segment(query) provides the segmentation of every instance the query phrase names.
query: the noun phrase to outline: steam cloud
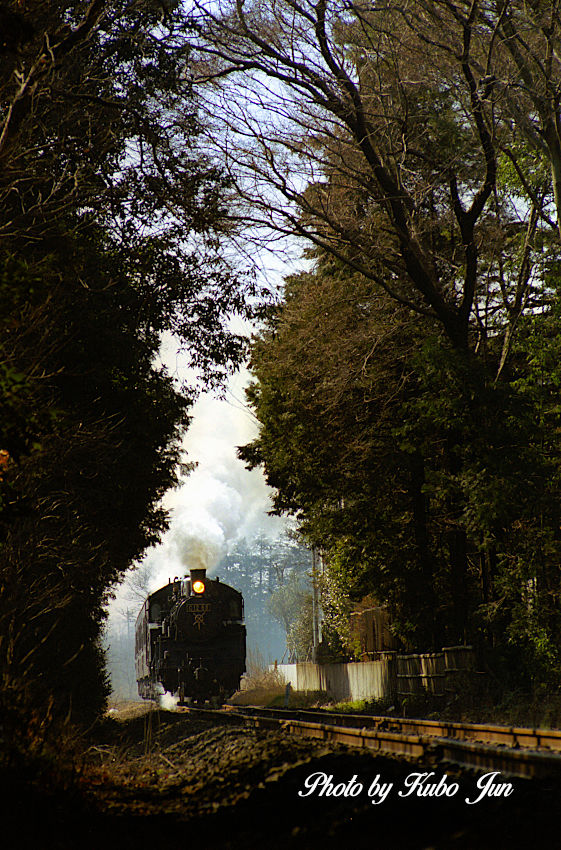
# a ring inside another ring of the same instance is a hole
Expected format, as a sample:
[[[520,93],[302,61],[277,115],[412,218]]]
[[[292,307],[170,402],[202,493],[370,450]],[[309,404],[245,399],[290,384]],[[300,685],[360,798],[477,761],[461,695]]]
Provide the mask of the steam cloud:
[[[221,558],[238,539],[264,536],[271,539],[281,536],[286,527],[284,520],[266,515],[271,508],[269,491],[260,470],[248,471],[236,455],[236,447],[252,441],[257,433],[256,421],[244,404],[244,387],[249,377],[247,371],[241,371],[229,381],[225,399],[221,400],[209,394],[202,395],[191,411],[192,421],[184,441],[187,459],[198,465],[180,487],[165,496],[164,505],[170,513],[170,526],[160,545],[147,552],[140,569],[118,587],[109,608],[105,641],[108,649],[108,664],[115,696],[136,699],[136,688],[134,668],[134,621],[145,597],[178,576],[184,576],[192,567],[206,567],[211,576]],[[167,337],[162,347],[161,358],[172,375],[189,383],[192,376],[184,364],[172,337]]]
[[[239,539],[262,535],[272,538],[279,536],[284,528],[284,520],[266,515],[271,506],[267,485],[260,470],[248,471],[236,455],[236,446],[252,441],[257,431],[255,420],[243,403],[243,388],[248,379],[247,372],[243,372],[230,379],[226,399],[219,399],[209,394],[201,396],[192,410],[193,420],[184,441],[188,459],[197,463],[197,467],[185,480],[182,486],[166,495],[165,504],[170,513],[170,527],[159,546],[148,552],[144,561],[149,575],[147,591],[151,593],[175,577],[184,576],[192,567],[205,567],[211,574],[229,546]]]
[[[139,570],[116,589],[115,599],[110,604],[106,635],[108,662],[114,693],[125,698],[136,698],[134,665],[134,620],[146,595],[167,584],[171,578],[184,576],[192,567],[206,567],[211,576],[222,556],[238,539],[260,536],[275,538],[283,533],[285,521],[266,515],[271,506],[268,489],[260,470],[248,471],[236,455],[236,447],[252,440],[257,432],[255,420],[245,406],[243,388],[248,379],[248,374],[242,372],[230,380],[225,401],[208,394],[201,396],[192,410],[192,422],[184,441],[187,460],[195,462],[197,466],[180,487],[165,495],[164,504],[170,513],[170,526],[160,545],[148,551]],[[178,358],[176,368],[169,368],[176,355],[176,349],[171,341],[167,350],[161,353],[170,371],[180,377],[185,377],[186,372]]]

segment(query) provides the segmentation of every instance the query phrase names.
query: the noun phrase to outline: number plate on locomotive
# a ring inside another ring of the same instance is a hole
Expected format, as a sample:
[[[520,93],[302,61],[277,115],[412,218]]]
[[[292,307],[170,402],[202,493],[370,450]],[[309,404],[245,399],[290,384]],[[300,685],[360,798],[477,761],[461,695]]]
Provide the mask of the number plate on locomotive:
[[[210,611],[212,607],[210,603],[198,602],[190,602],[187,606],[187,610],[191,613],[206,613]]]

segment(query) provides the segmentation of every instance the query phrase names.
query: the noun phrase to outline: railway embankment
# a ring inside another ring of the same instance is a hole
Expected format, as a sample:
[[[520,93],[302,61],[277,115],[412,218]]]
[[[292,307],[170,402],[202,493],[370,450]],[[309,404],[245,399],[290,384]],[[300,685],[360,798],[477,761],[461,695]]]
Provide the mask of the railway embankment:
[[[121,716],[118,710],[82,739],[81,750],[74,752],[72,779],[59,787],[33,784],[32,777],[20,777],[19,787],[7,789],[3,800],[11,803],[4,827],[17,820],[19,847],[78,848],[161,846],[168,848],[279,848],[338,850],[342,847],[375,848],[505,848],[549,846],[540,842],[557,823],[561,792],[558,782],[543,778],[532,781],[499,775],[481,780],[486,772],[428,760],[422,762],[349,748],[333,742],[291,736],[284,728],[273,730],[249,726],[232,717],[205,717],[196,712],[150,710],[143,715],[128,707]]]

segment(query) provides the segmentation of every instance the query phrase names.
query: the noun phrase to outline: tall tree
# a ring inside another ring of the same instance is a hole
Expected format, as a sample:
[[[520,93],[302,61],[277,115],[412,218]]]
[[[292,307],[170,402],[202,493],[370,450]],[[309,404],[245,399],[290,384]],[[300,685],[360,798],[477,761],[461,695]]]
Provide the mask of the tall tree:
[[[258,224],[288,234],[299,234],[357,270],[403,306],[439,323],[453,346],[461,350],[483,349],[489,336],[511,334],[518,316],[543,296],[534,269],[536,233],[552,199],[552,180],[527,178],[534,187],[531,203],[517,206],[498,186],[499,159],[513,135],[510,117],[496,109],[486,67],[494,56],[494,39],[479,3],[417,2],[350,5],[327,0],[318,3],[232,4],[198,4],[196,51],[199,77],[214,82],[216,89],[208,104],[211,128],[227,157],[253,235]],[[515,270],[508,265],[514,239],[521,258]]]
[[[288,536],[272,540],[262,537],[249,540],[243,539],[237,542],[226,554],[217,566],[217,572],[227,581],[241,591],[244,597],[245,618],[247,628],[249,653],[258,652],[263,659],[282,657],[284,650],[281,630],[275,629],[275,620],[280,621],[272,614],[269,604],[270,599],[291,580],[291,576],[305,576],[310,566],[310,552]],[[287,624],[280,622],[283,628]]]
[[[538,315],[522,325],[511,367],[497,384],[481,362],[478,368],[443,340],[436,322],[430,333],[402,314],[387,296],[380,296],[369,282],[324,257],[316,270],[287,280],[285,299],[253,346],[252,363],[256,381],[248,395],[261,424],[259,438],[241,451],[249,465],[263,464],[270,484],[276,488],[275,507],[296,514],[307,536],[323,549],[326,568],[325,600],[332,629],[345,639],[344,612],[369,593],[391,606],[394,630],[406,646],[428,649],[467,640],[496,654],[516,676],[549,680],[557,674],[559,623],[554,599],[559,590],[558,443],[552,421],[557,369],[551,356],[555,342],[556,311]]]
[[[553,317],[559,246],[555,215],[555,145],[549,148],[542,135],[556,113],[557,5],[433,1],[350,5],[328,0],[317,3],[199,3],[194,20],[198,77],[214,82],[214,97],[208,101],[209,124],[228,159],[240,199],[239,213],[254,228],[300,236],[371,283],[370,305],[376,292],[400,307],[404,327],[417,316],[411,359],[402,361],[409,379],[391,412],[403,420],[386,449],[390,468],[402,470],[387,512],[376,511],[382,529],[407,514],[414,563],[425,567],[395,582],[423,598],[422,608],[456,640],[474,632],[480,581],[504,590],[515,571],[506,569],[510,522],[536,528],[536,515],[525,498],[515,507],[525,481],[541,512],[539,481],[545,485],[550,459],[540,450],[540,415],[517,390],[517,380],[533,363],[516,339],[527,340],[527,325],[535,315]],[[292,395],[301,383],[273,366],[263,348],[278,352],[287,327],[281,323],[260,346],[268,377],[254,399],[268,421],[253,459],[271,450],[270,478],[280,488],[279,504],[309,516],[313,505],[324,518],[328,501],[335,516],[339,448],[321,419],[312,416],[304,422]],[[312,454],[307,443],[287,436],[287,427],[299,428],[322,447]],[[314,377],[300,397],[307,410],[318,397]],[[508,589],[530,610],[522,578]],[[316,303],[316,326],[326,321],[321,297]],[[509,441],[523,449],[515,459],[505,448]],[[494,504],[491,496],[501,481],[506,490]],[[426,635],[431,620],[411,622]],[[443,601],[445,615],[430,603],[431,596]],[[356,510],[360,526],[366,512],[365,503]],[[542,70],[538,45],[547,45]],[[429,496],[433,509],[429,528],[426,511]],[[431,575],[429,594],[423,586],[423,575]],[[488,514],[478,513],[475,492]],[[387,361],[376,351],[382,374]],[[493,596],[485,610],[492,620]],[[395,504],[406,493],[407,507]],[[556,540],[554,515],[549,528]],[[548,545],[537,547],[545,559]],[[520,114],[528,119],[522,132]]]
[[[0,298],[3,335],[0,350],[0,384],[3,391],[1,509],[0,669],[3,685],[3,710],[16,703],[87,717],[101,709],[106,692],[98,639],[109,587],[167,525],[159,498],[176,480],[180,443],[194,391],[179,387],[155,361],[163,331],[175,333],[208,383],[215,383],[242,356],[243,340],[228,329],[231,313],[246,313],[247,280],[230,272],[217,250],[227,182],[216,168],[209,166],[197,145],[197,105],[186,68],[185,15],[179,10],[161,19],[158,10],[132,3],[94,3],[1,5],[3,67],[0,77]]]

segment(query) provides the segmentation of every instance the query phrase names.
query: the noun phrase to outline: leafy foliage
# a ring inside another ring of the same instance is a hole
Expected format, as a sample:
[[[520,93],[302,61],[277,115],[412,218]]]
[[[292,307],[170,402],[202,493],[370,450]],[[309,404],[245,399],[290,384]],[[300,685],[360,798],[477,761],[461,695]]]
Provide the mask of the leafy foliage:
[[[285,301],[271,317],[252,347],[255,382],[248,395],[262,426],[259,438],[241,451],[248,465],[262,464],[276,493],[275,509],[296,514],[307,537],[324,550],[328,565],[327,605],[336,634],[345,639],[343,623],[349,604],[370,592],[391,607],[395,631],[404,643],[421,649],[470,640],[500,669],[513,669],[522,683],[558,677],[559,504],[556,338],[558,334],[560,168],[558,63],[537,57],[557,55],[561,25],[558,8],[507,0],[497,6],[444,0],[352,6],[331,0],[307,7],[291,2],[200,5],[195,22],[194,46],[200,78],[213,80],[219,93],[208,107],[218,145],[227,146],[241,203],[253,203],[250,221],[307,239],[314,270],[286,281]],[[260,104],[260,122],[245,122],[241,102]]]
[[[0,384],[2,388],[0,542],[0,671],[4,704],[18,704],[24,713],[32,706],[55,717],[90,718],[102,709],[108,688],[98,641],[110,587],[167,525],[160,496],[176,482],[180,443],[195,391],[178,385],[156,361],[162,332],[175,333],[208,384],[215,384],[240,360],[245,342],[228,328],[231,313],[247,315],[246,298],[252,282],[229,270],[218,252],[227,181],[197,150],[197,106],[187,71],[184,12],[160,21],[156,9],[126,2],[45,4],[39,0],[21,8],[10,2],[5,20],[14,24],[14,39],[0,42],[4,60],[0,77],[0,317],[3,333],[0,345]]]
[[[323,606],[333,638],[348,642],[348,614],[354,604],[370,593],[391,607],[394,629],[404,646],[426,649],[468,641],[491,654],[496,667],[516,666],[518,683],[557,676],[559,623],[556,599],[560,588],[559,478],[557,328],[557,307],[523,322],[508,368],[496,382],[497,351],[485,361],[451,347],[436,329],[430,334],[399,312],[364,280],[322,257],[315,271],[288,280],[284,304],[276,311],[253,347],[253,370],[257,380],[248,394],[261,424],[260,436],[240,453],[250,465],[263,463],[270,484],[277,488],[276,509],[298,514],[303,532],[323,550],[327,568]]]

